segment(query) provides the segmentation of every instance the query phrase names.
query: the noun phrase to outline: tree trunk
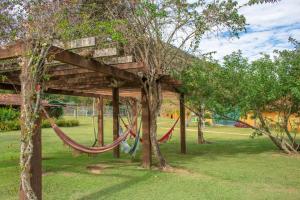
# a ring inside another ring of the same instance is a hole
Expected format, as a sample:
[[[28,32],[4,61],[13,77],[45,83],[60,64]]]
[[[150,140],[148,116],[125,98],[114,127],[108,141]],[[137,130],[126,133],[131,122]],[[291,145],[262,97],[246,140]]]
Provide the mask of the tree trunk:
[[[39,134],[40,107],[41,103],[42,84],[45,72],[45,59],[48,53],[50,46],[35,43],[33,46],[33,50],[30,53],[30,57],[22,57],[21,70],[21,74],[20,78],[21,82],[21,96],[22,100],[21,111],[21,137],[20,160],[20,164],[21,170],[20,174],[21,182],[21,193],[20,198],[25,198],[28,200],[41,200],[41,193],[40,189],[41,185],[32,185],[35,184],[42,184],[38,180],[42,177],[32,177],[37,176],[41,173],[36,173],[36,170],[41,170],[36,168],[32,162],[36,161],[32,158],[38,158],[39,154],[38,150],[35,145],[40,144],[35,134]],[[34,168],[35,172],[31,173]]]
[[[198,123],[198,144],[205,144],[206,142],[204,138],[203,127],[202,119],[199,117],[197,118],[199,118]]]
[[[204,134],[203,130],[204,126],[204,120],[205,122],[204,115],[205,111],[204,109],[204,105],[200,105],[200,107],[198,115],[198,144],[205,144],[206,142],[204,138]]]
[[[257,113],[262,127],[264,130],[264,132],[263,133],[268,136],[271,140],[278,148],[278,149],[283,151],[288,154],[294,153],[298,153],[297,150],[297,148],[295,148],[294,144],[290,144],[286,139],[282,137],[281,139],[278,135],[276,137],[273,135],[265,121],[264,117],[262,116],[261,112],[258,111]]]
[[[157,117],[158,117],[162,102],[161,87],[160,83],[156,81],[150,81],[152,82],[147,82],[148,84],[145,88],[146,94],[147,92],[147,97],[149,106],[150,122],[150,138],[153,152],[158,162],[159,168],[163,170],[167,168],[168,166],[165,159],[162,154],[157,140]]]

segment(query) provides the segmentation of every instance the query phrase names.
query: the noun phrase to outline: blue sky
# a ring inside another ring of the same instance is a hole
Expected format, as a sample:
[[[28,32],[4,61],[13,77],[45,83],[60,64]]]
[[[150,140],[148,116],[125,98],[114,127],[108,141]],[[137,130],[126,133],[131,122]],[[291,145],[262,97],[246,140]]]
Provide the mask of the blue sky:
[[[293,48],[287,39],[291,36],[300,41],[300,0],[281,0],[280,2],[272,4],[262,4],[241,8],[240,11],[246,18],[247,22],[247,32],[241,34],[239,39],[235,38],[217,37],[204,38],[201,44],[202,53],[217,51],[213,57],[221,61],[224,56],[240,49],[244,53],[242,54],[250,59],[248,60],[253,60],[259,58],[262,52],[265,53],[272,54],[273,50],[278,49],[280,50]],[[239,3],[243,4],[246,0],[240,0]]]

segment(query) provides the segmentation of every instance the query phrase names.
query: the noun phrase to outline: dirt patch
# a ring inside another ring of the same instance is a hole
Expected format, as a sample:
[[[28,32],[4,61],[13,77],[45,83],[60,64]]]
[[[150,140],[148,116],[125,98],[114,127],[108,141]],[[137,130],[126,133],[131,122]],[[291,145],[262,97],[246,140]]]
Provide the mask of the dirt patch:
[[[70,172],[63,172],[62,175],[66,177],[71,177],[76,175],[76,173]]]
[[[96,164],[94,165],[90,165],[86,167],[89,173],[94,174],[100,174],[104,171],[103,170],[113,167],[112,166],[103,164]]]
[[[174,173],[182,175],[192,175],[195,173],[192,173],[192,172],[188,170],[183,168],[173,167],[169,167],[165,169],[162,171],[169,173]]]
[[[169,167],[166,169],[162,171],[168,173],[173,173],[177,175],[182,176],[199,179],[199,178],[204,179],[210,179],[214,178],[208,175],[194,172],[193,172],[187,169],[178,167]]]
[[[55,173],[53,172],[44,172],[43,171],[42,176],[46,176],[53,175]]]

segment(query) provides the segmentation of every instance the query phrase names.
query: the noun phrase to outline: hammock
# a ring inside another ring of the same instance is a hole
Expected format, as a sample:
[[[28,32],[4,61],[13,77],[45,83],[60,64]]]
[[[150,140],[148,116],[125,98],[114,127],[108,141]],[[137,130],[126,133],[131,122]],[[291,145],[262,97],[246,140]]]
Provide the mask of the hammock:
[[[158,140],[159,143],[164,143],[171,139],[172,134],[180,118],[178,118],[170,129],[159,139]],[[130,135],[136,138],[137,138],[137,135],[130,129],[129,131]],[[122,118],[120,118],[123,124],[127,129],[128,127],[128,126],[124,121]],[[138,138],[140,141],[141,143],[142,141],[142,140],[139,136]]]
[[[100,147],[87,147],[78,143],[69,137],[57,126],[52,118],[50,118],[48,114],[44,108],[42,108],[43,111],[46,117],[49,121],[51,125],[51,126],[59,138],[67,145],[73,149],[81,153],[94,154],[98,154],[106,152],[111,150],[118,146],[121,142],[125,140],[129,134],[130,130],[131,129],[127,129],[126,133],[116,139],[113,143]]]
[[[178,118],[168,132],[167,132],[157,141],[160,143],[164,143],[170,140],[172,136],[173,130],[174,132],[175,127],[177,124],[180,118]]]
[[[128,153],[132,156],[136,156],[135,155],[138,149],[140,140],[141,124],[142,121],[140,121],[140,123],[138,133],[136,137],[135,135],[135,139],[134,142],[131,147],[126,141],[123,141],[121,144],[122,149],[121,149],[123,152]],[[127,126],[121,116],[120,117],[120,118],[126,128],[127,128]],[[122,133],[122,129],[120,126],[120,136]],[[135,132],[131,131],[129,131],[133,133]]]

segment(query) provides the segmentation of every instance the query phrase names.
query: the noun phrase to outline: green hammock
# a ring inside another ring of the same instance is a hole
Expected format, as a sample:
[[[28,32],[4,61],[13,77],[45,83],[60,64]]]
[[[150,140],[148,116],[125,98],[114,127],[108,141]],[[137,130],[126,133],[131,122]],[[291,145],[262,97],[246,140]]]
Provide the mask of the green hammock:
[[[127,141],[123,141],[121,144],[121,150],[125,153],[127,153],[134,157],[139,148],[138,149],[140,141],[141,124],[142,120],[140,122],[139,129],[137,133],[137,136],[135,138],[134,143],[130,146]],[[119,135],[122,135],[123,133],[121,126],[120,129]],[[122,118],[120,116],[121,121],[125,124]]]

